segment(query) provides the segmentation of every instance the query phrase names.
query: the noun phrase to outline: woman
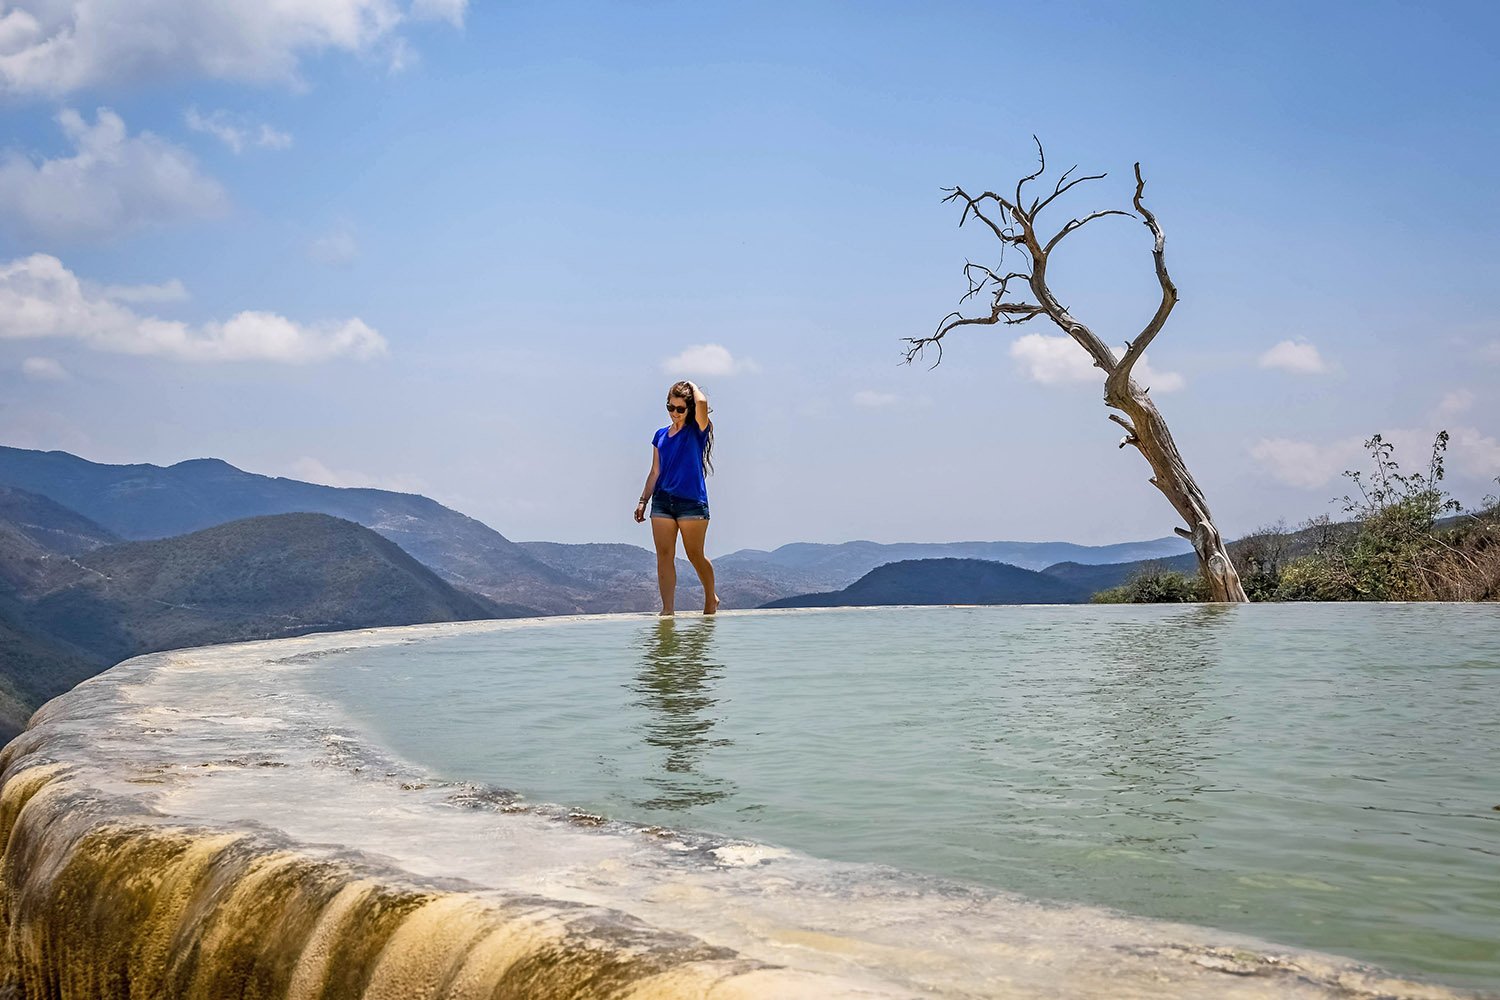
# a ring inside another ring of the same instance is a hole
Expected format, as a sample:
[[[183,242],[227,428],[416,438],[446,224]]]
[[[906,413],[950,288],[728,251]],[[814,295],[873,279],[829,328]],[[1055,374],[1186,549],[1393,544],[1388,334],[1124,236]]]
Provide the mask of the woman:
[[[652,464],[634,514],[636,522],[644,521],[649,500],[663,618],[674,615],[676,575],[676,538],[681,533],[685,554],[699,575],[705,595],[704,615],[715,614],[719,604],[712,565],[703,552],[709,518],[705,472],[712,472],[711,456],[713,433],[707,397],[692,381],[680,381],[671,386],[666,402],[671,424],[657,431],[653,437]]]

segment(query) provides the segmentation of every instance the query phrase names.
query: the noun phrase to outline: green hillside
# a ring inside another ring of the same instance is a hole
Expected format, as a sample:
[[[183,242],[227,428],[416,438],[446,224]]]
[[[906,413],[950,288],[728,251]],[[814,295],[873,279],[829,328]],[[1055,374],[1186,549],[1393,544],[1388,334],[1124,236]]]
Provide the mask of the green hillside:
[[[0,736],[14,733],[38,704],[124,658],[157,650],[355,628],[522,616],[532,609],[503,605],[454,588],[388,540],[357,524],[322,514],[287,514],[248,519],[169,539],[115,544],[71,555],[47,551],[9,521],[0,520]]]
[[[217,459],[195,459],[170,466],[97,464],[67,453],[0,447],[0,483],[44,496],[97,522],[126,540],[145,540],[175,536],[250,517],[301,512],[323,513],[358,523],[390,539],[450,582],[500,601],[553,613],[578,612],[590,588],[538,560],[485,524],[422,496],[375,489],[338,488],[245,472]]]
[[[841,591],[778,599],[762,606],[768,608],[904,605],[1079,603],[1088,600],[1089,591],[1035,571],[987,560],[950,558],[901,561],[880,566]]]

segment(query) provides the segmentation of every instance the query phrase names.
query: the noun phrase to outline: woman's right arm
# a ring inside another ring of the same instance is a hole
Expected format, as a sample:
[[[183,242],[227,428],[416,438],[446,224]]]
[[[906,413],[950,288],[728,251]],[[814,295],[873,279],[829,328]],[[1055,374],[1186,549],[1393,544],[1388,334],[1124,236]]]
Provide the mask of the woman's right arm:
[[[634,517],[637,522],[645,520],[645,510],[650,497],[654,491],[655,484],[659,475],[660,467],[659,450],[653,445],[652,450],[652,465],[645,482],[641,496],[635,508]]]

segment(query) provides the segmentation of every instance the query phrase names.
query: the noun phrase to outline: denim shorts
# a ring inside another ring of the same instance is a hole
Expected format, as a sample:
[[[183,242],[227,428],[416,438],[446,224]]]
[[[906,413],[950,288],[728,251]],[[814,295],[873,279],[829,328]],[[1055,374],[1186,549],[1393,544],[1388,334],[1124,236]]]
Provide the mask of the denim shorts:
[[[671,518],[677,520],[708,520],[710,516],[708,503],[693,499],[685,498],[658,491],[652,494],[651,507],[651,517]]]

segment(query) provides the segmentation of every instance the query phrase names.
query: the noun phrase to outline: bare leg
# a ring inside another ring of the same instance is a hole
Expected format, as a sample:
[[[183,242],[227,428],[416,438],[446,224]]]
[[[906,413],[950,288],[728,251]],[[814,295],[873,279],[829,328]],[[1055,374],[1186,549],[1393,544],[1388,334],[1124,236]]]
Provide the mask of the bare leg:
[[[674,615],[676,575],[675,563],[676,555],[676,539],[678,531],[678,523],[674,518],[652,517],[651,521],[653,537],[657,558],[657,570],[662,606],[661,616],[668,617]]]
[[[715,614],[720,603],[715,587],[715,578],[713,566],[704,553],[704,547],[709,520],[685,520],[678,522],[686,556],[697,572],[703,587],[705,598],[704,614],[709,615]]]

